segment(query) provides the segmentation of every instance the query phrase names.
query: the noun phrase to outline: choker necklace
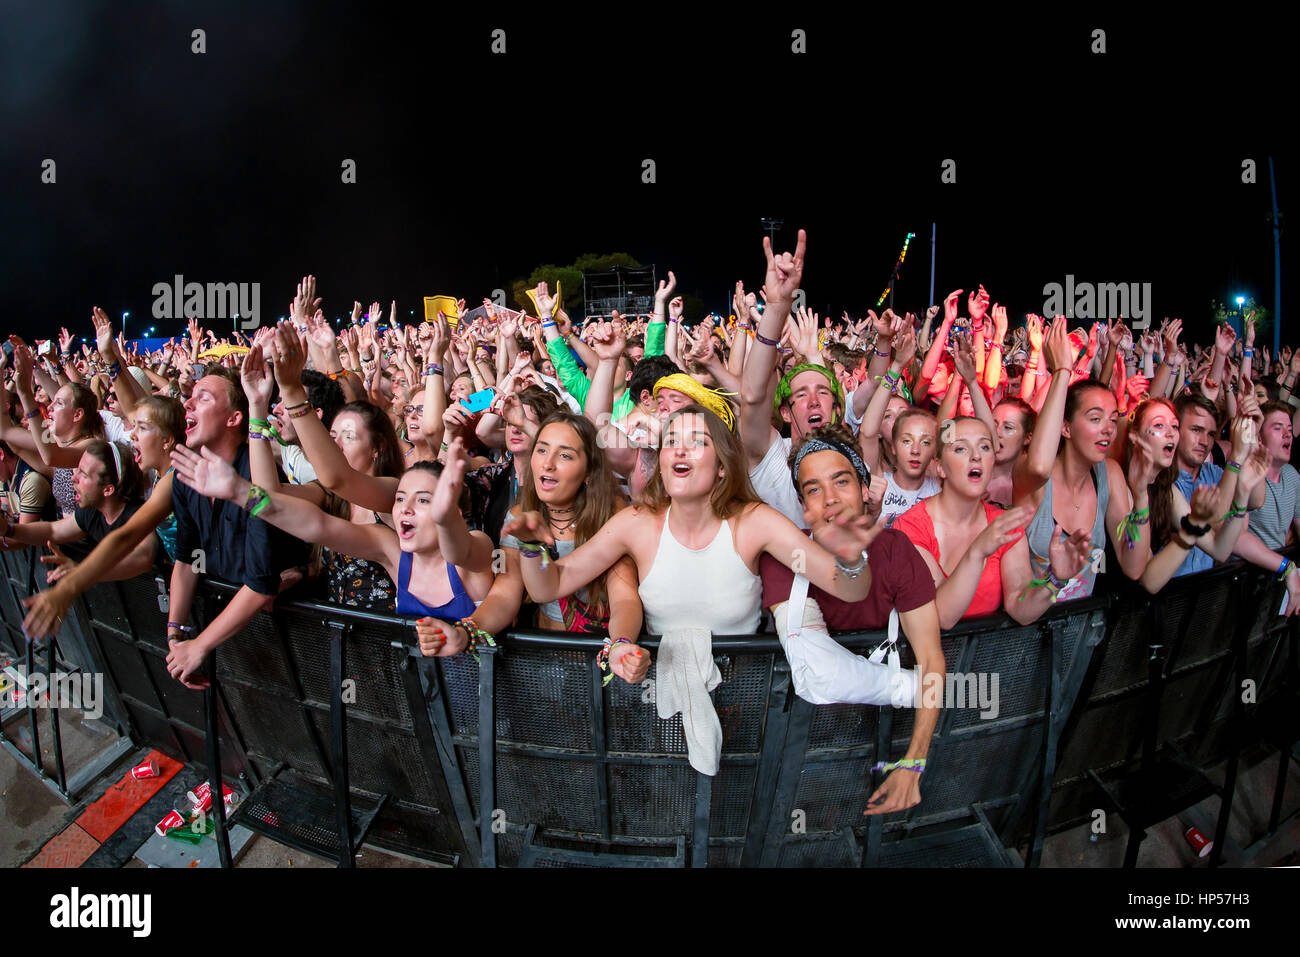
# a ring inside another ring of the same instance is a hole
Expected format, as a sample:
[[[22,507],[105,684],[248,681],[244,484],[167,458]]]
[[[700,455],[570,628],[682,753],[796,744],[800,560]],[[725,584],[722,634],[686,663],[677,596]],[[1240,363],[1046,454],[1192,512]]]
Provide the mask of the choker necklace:
[[[547,505],[544,506],[548,516],[552,514],[559,515],[568,515],[574,513],[578,507],[575,504],[565,508],[558,508]]]

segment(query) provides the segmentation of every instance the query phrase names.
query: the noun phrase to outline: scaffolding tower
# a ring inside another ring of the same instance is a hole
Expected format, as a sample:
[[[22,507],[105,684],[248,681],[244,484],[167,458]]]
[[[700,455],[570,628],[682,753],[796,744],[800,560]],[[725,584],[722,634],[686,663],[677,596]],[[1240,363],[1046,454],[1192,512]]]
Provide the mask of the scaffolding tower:
[[[606,270],[584,272],[584,315],[609,318],[614,310],[624,315],[644,315],[652,312],[657,284],[655,277],[655,266],[641,267],[616,266]]]

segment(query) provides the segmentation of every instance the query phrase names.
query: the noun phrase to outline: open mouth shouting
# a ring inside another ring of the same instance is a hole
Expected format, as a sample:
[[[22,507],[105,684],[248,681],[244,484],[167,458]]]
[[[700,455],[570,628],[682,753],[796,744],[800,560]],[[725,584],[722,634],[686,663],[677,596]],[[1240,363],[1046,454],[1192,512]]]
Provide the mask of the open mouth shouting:
[[[542,475],[538,479],[539,488],[543,491],[549,492],[554,490],[558,485],[558,481],[554,477]]]
[[[692,468],[690,464],[685,462],[677,462],[672,467],[672,472],[674,476],[681,478],[689,476],[692,472]]]
[[[414,522],[407,520],[399,520],[397,532],[398,530],[399,539],[406,541],[412,540],[416,532],[416,528]]]
[[[967,473],[968,482],[977,483],[982,479],[984,472],[982,467],[977,465],[970,468]]]
[[[197,418],[192,415],[186,415],[185,420],[185,432],[188,437],[197,427]]]
[[[820,412],[813,412],[808,415],[808,427],[810,431],[826,423],[826,417]]]

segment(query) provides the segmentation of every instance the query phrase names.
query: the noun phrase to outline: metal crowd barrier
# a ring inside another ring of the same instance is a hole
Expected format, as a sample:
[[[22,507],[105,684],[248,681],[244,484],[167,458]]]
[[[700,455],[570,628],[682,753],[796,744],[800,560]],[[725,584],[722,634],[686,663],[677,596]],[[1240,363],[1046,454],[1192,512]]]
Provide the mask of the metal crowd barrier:
[[[712,779],[690,769],[680,719],[660,720],[653,704],[654,665],[644,685],[602,684],[591,636],[515,631],[473,657],[423,658],[408,621],[322,603],[283,600],[217,652],[209,722],[204,693],[186,690],[165,673],[165,581],[149,577],[92,587],[66,625],[111,684],[130,740],[211,768],[204,741],[215,727],[222,775],[246,796],[231,820],[348,867],[362,842],[424,859],[470,866],[1001,866],[1038,864],[1045,835],[1088,819],[1097,806],[1117,810],[1140,833],[1151,815],[1199,792],[1185,787],[1163,803],[1134,797],[1172,753],[1191,771],[1229,760],[1221,820],[1226,823],[1238,753],[1267,730],[1260,708],[1294,694],[1295,628],[1275,615],[1278,586],[1259,570],[1233,565],[1174,582],[1156,598],[1132,594],[1062,604],[1028,627],[998,617],[964,623],[941,636],[949,673],[998,676],[998,714],[981,718],[980,707],[944,708],[933,739],[918,806],[895,815],[862,817],[880,777],[870,766],[903,756],[911,736],[911,709],[811,705],[794,695],[787,663],[775,635],[715,636],[714,655],[724,680],[713,695],[725,738],[720,770]],[[211,619],[234,589],[205,580],[195,605],[196,623]],[[847,647],[866,651],[884,639],[883,632],[838,636]],[[9,595],[4,601],[7,639],[14,641]],[[1251,704],[1241,700],[1245,680],[1255,682]]]

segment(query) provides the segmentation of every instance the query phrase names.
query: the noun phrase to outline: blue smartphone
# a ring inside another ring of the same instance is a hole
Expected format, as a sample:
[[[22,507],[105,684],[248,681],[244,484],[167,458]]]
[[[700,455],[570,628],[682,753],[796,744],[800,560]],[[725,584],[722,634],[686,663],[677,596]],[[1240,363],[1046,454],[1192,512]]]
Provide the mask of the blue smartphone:
[[[471,413],[483,412],[489,408],[496,395],[495,389],[489,388],[473,393],[465,399],[460,400],[461,404]]]

